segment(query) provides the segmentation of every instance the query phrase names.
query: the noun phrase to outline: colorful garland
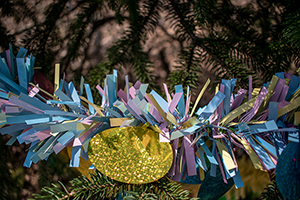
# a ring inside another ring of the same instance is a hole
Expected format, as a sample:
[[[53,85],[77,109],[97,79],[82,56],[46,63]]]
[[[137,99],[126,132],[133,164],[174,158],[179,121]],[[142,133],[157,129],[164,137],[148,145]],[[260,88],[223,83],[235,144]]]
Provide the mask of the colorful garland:
[[[102,106],[94,105],[90,86],[82,81],[78,92],[73,84],[59,79],[59,65],[56,65],[54,89],[54,94],[50,94],[38,86],[43,83],[33,84],[34,71],[33,67],[35,58],[31,55],[26,57],[27,49],[21,48],[15,58],[11,48],[0,55],[0,82],[1,124],[0,133],[12,136],[6,145],[12,145],[17,139],[19,143],[31,144],[23,166],[29,167],[40,160],[46,160],[53,152],[57,154],[66,147],[72,147],[70,167],[79,167],[81,159],[91,160],[90,170],[96,168],[102,173],[119,181],[136,184],[156,181],[167,173],[173,180],[196,184],[201,183],[204,177],[204,172],[210,171],[210,176],[216,176],[216,170],[220,170],[225,183],[232,178],[237,189],[244,186],[238,168],[234,153],[235,148],[241,148],[248,154],[256,169],[265,170],[271,170],[279,166],[284,166],[276,170],[276,176],[281,177],[278,184],[279,188],[286,198],[290,198],[290,194],[281,183],[287,180],[283,177],[288,177],[293,180],[299,176],[299,130],[296,126],[300,124],[300,114],[299,110],[300,102],[300,77],[292,74],[283,72],[275,74],[272,79],[261,88],[252,88],[251,77],[249,77],[249,89],[247,98],[247,90],[240,89],[237,94],[233,94],[236,79],[222,80],[218,91],[208,105],[195,111],[202,96],[209,84],[209,79],[198,96],[191,111],[190,107],[191,95],[188,87],[185,95],[182,85],[175,85],[175,94],[169,94],[167,87],[164,83],[166,100],[153,90],[146,94],[148,85],[138,81],[131,87],[127,76],[124,90],[117,90],[117,71],[106,77],[103,88],[98,85],[97,88],[102,98]],[[297,194],[294,189],[292,195],[300,198],[299,189]],[[299,188],[299,180],[295,180],[294,187]],[[286,148],[291,142],[296,148]],[[289,149],[289,153],[283,153],[285,149]],[[288,155],[289,158],[282,157],[281,154]],[[17,75],[18,83],[14,82]],[[82,96],[85,91],[87,97]]]

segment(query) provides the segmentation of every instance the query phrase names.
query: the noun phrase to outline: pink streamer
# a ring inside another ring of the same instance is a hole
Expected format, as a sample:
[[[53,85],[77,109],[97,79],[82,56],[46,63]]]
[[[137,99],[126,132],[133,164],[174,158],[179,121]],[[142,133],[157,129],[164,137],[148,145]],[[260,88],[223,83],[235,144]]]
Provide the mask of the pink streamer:
[[[173,99],[169,105],[169,111],[172,113],[174,113],[176,107],[180,99],[183,94],[183,92],[179,93],[176,93],[173,97]]]
[[[96,87],[96,89],[104,96],[105,96],[105,92],[104,91],[98,84]]]
[[[220,168],[224,183],[228,184],[225,174],[221,160],[216,148],[215,148],[217,160],[219,164]]]
[[[50,134],[51,130],[49,129],[45,130],[43,130],[35,133],[35,134],[38,138],[40,141],[41,141],[53,135]]]
[[[133,99],[135,97],[136,93],[136,89],[132,86],[129,90],[129,94],[131,99]],[[128,100],[129,102],[129,99]]]
[[[126,104],[128,100],[127,101],[127,96],[126,92],[125,92],[121,89],[117,92],[117,96],[121,98],[124,104]]]
[[[246,95],[247,91],[248,90],[241,89],[238,91],[238,95],[237,93],[236,97],[233,102],[231,106],[231,111],[239,107],[241,104],[243,100],[245,95]]]
[[[40,90],[36,87],[35,87],[31,89],[28,95],[30,97],[34,97],[39,91]],[[37,86],[38,86],[38,85],[37,84]]]
[[[169,175],[172,176],[176,175],[175,174],[176,164],[177,156],[178,148],[179,138],[178,138],[174,140],[172,145],[173,157],[173,162],[171,167],[169,171]]]
[[[135,85],[133,86],[137,91],[139,89],[142,84],[140,81],[136,81]]]
[[[169,94],[167,86],[164,82],[163,85],[166,95],[168,103],[169,107],[171,102],[172,101]]]
[[[195,155],[194,146],[191,146],[192,138],[192,136],[190,135],[185,137],[184,137],[183,141],[184,145],[185,155],[187,163],[187,171],[189,176],[192,176],[197,175],[195,160]]]
[[[263,87],[255,102],[254,103],[253,108],[248,111],[248,113],[247,113],[242,117],[240,121],[243,122],[249,122],[253,117],[255,115],[264,99],[268,92],[266,88],[264,87]]]
[[[283,84],[283,88],[280,95],[278,99],[278,102],[281,102],[285,100],[289,87],[290,86],[284,85]]]
[[[188,116],[189,107],[191,98],[191,96],[189,96],[186,102],[186,106],[185,111],[184,121],[187,120]]]

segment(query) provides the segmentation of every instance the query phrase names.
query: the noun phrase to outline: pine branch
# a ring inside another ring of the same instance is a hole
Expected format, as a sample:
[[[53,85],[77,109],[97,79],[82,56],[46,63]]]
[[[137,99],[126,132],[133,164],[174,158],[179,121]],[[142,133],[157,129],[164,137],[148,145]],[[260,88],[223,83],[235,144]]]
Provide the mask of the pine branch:
[[[47,44],[48,39],[53,30],[55,26],[56,21],[59,19],[65,7],[65,4],[69,1],[67,0],[61,0],[56,3],[50,4],[48,8],[45,12],[46,17],[47,16],[43,24],[37,26],[37,32],[30,39],[26,41],[26,43],[25,47],[29,47],[30,45],[33,41],[38,39],[40,47],[41,47],[40,51],[43,55],[44,54]]]
[[[37,199],[72,199],[117,199],[121,198],[125,199],[144,200],[151,199],[180,200],[185,200],[190,199],[195,200],[198,198],[190,198],[189,196],[190,192],[186,190],[182,189],[181,185],[176,182],[171,182],[165,177],[164,177],[157,181],[152,183],[137,185],[129,184],[118,182],[107,177],[103,175],[98,171],[94,171],[96,173],[91,175],[90,179],[84,176],[81,176],[72,180],[71,183],[72,185],[70,193],[63,184],[59,182],[60,186],[53,184],[52,183],[52,187],[45,187],[41,190],[43,194],[36,194],[33,196]]]
[[[284,198],[280,192],[276,184],[275,174],[274,171],[271,174],[271,180],[265,189],[266,190],[262,193],[261,198],[263,200],[283,200]]]
[[[42,66],[42,70],[49,71],[52,66],[53,58],[59,51],[62,45],[62,41],[58,34],[57,21],[59,21],[65,8],[66,4],[69,0],[58,0],[48,6],[44,13],[46,17],[44,22],[40,24],[35,24],[33,29],[29,30],[27,34],[23,40],[24,45],[29,51],[35,55],[36,59],[35,66]],[[34,18],[34,16],[31,17]]]
[[[212,51],[201,42],[202,40],[202,39],[196,36],[194,32],[195,28],[195,25],[191,23],[188,23],[188,21],[184,19],[185,17],[178,7],[178,3],[177,3],[173,0],[169,0],[170,3],[176,14],[179,18],[179,20],[181,24],[184,29],[184,31],[188,34],[192,41],[192,43],[200,47],[206,52],[218,63],[225,69],[229,72],[228,68],[227,67],[222,60],[219,59],[216,55],[212,53]]]
[[[72,60],[73,60],[78,57],[81,53],[80,48],[86,45],[86,41],[85,39],[87,35],[86,36],[87,29],[91,22],[93,17],[96,13],[96,12],[101,10],[102,9],[104,5],[102,1],[89,1],[88,0],[87,5],[83,6],[82,11],[77,15],[77,19],[71,24],[70,29],[69,31],[72,33],[71,36],[68,46],[68,57]]]
[[[190,70],[192,63],[194,55],[194,51],[196,47],[196,43],[194,42],[193,42],[190,52],[190,53],[187,64],[187,71],[190,72]]]
[[[148,69],[152,67],[152,63],[149,61],[148,56],[143,50],[142,43],[144,43],[147,37],[147,34],[155,29],[157,25],[159,16],[158,12],[160,5],[158,0],[152,1],[146,1],[142,3],[142,8],[139,8],[138,2],[131,1],[127,6],[127,9],[129,13],[130,26],[129,29],[123,37],[115,43],[112,47],[108,49],[109,54],[108,57],[110,66],[123,65],[130,64],[135,70],[135,74],[140,81],[150,83],[150,87],[154,88],[154,81]]]

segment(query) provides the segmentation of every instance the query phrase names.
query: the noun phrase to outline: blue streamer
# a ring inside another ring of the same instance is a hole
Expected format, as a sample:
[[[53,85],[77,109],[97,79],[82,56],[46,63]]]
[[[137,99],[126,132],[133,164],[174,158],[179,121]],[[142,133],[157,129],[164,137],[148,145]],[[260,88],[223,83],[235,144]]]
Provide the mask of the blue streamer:
[[[79,167],[80,159],[81,150],[81,146],[74,146],[72,149],[72,151],[70,163],[70,167]]]
[[[88,100],[92,103],[94,104],[93,98],[90,86],[89,84],[84,84]],[[92,106],[92,105],[89,104],[88,107],[89,105],[89,110],[92,115],[95,114],[95,110]]]
[[[300,77],[293,75],[291,79],[289,84],[289,88],[286,96],[286,100],[288,100],[294,93],[296,91],[300,88],[299,84],[300,82]]]
[[[185,104],[183,94],[178,102],[177,108],[181,117],[184,117],[185,113]],[[175,93],[179,93],[183,92],[183,88],[182,85],[175,85]],[[166,113],[166,110],[165,111]]]
[[[196,114],[199,115],[198,118],[208,119],[210,116],[216,109],[223,100],[224,99],[226,95],[225,96],[222,92],[218,91],[218,92],[209,103],[205,108],[199,108],[199,109]]]

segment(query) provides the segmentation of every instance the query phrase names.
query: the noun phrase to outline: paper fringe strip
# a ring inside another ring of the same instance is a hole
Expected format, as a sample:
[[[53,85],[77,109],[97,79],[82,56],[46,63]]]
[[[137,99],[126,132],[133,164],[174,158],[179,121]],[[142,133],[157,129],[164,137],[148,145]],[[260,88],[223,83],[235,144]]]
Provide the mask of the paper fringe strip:
[[[277,159],[289,141],[299,142],[299,131],[296,127],[300,122],[300,111],[296,112],[300,104],[300,77],[292,74],[283,72],[275,74],[272,79],[261,88],[252,88],[252,79],[249,75],[249,86],[248,99],[246,95],[248,90],[240,89],[237,94],[233,94],[236,79],[222,80],[219,90],[208,104],[194,112],[205,90],[209,86],[209,79],[202,89],[190,113],[189,110],[191,97],[188,87],[185,96],[182,85],[175,85],[175,94],[169,94],[167,87],[164,83],[167,101],[152,89],[151,93],[146,93],[148,85],[137,81],[131,88],[126,75],[126,85],[125,90],[117,90],[117,71],[106,77],[103,88],[96,86],[102,98],[102,106],[94,105],[90,86],[81,79],[80,89],[78,93],[72,82],[68,83],[64,80],[59,80],[59,65],[56,64],[54,90],[54,94],[49,94],[37,85],[32,84],[34,71],[33,67],[35,58],[31,55],[26,57],[27,49],[21,48],[15,58],[10,45],[10,49],[0,54],[0,97],[1,111],[0,115],[1,135],[8,134],[13,137],[6,143],[11,146],[17,139],[19,143],[31,144],[23,166],[29,167],[40,160],[46,160],[53,152],[57,154],[66,147],[73,147],[70,162],[70,167],[78,167],[81,159],[88,159],[88,148],[89,142],[93,136],[102,131],[114,127],[137,126],[141,124],[149,123],[153,130],[159,133],[160,142],[170,142],[173,149],[173,164],[169,172],[172,179],[178,181],[188,176],[197,175],[196,162],[204,172],[208,170],[205,159],[205,154],[210,163],[210,176],[216,176],[216,165],[220,167],[225,184],[229,178],[233,178],[236,188],[242,187],[243,185],[236,160],[233,151],[235,147],[244,149],[252,161],[255,168],[262,170],[270,170],[276,168]],[[14,82],[16,75],[18,76],[18,84]],[[45,93],[49,96],[49,100],[44,98]],[[84,89],[87,97],[82,96]]]

